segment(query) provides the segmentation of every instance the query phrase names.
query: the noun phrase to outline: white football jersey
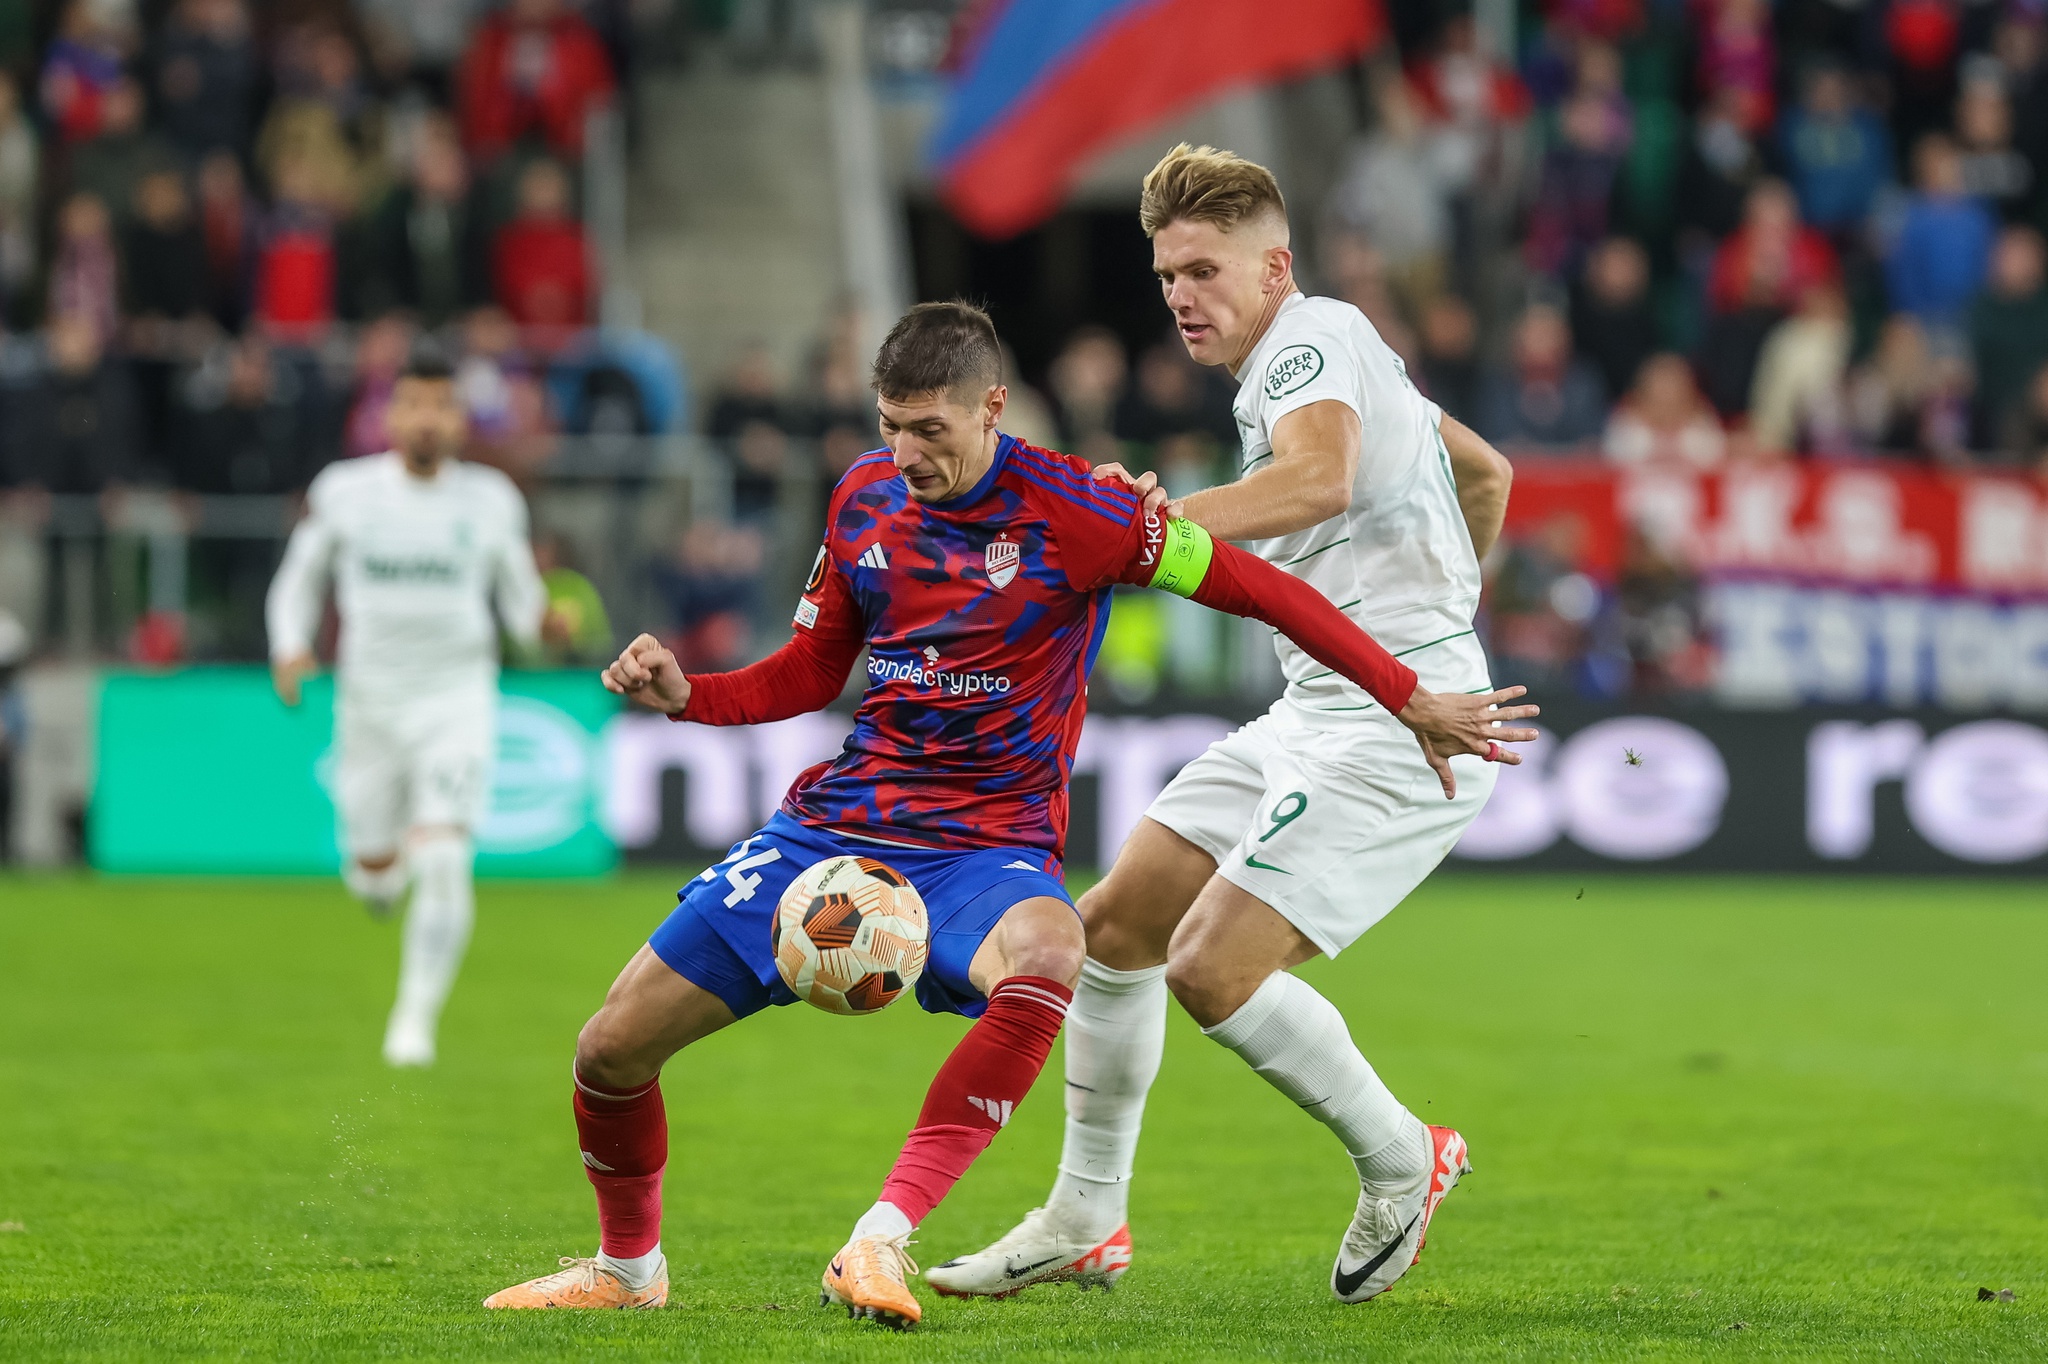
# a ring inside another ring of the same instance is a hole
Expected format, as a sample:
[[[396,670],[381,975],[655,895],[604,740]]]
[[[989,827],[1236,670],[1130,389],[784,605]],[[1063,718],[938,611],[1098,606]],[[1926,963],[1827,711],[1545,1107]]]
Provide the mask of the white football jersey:
[[[1473,630],[1481,587],[1479,563],[1460,506],[1450,461],[1439,431],[1441,410],[1417,391],[1400,360],[1356,307],[1338,300],[1294,295],[1284,305],[1242,369],[1234,410],[1243,446],[1242,473],[1254,472],[1273,457],[1272,430],[1284,416],[1317,402],[1339,401],[1357,412],[1362,428],[1361,455],[1348,511],[1306,530],[1246,545],[1250,551],[1311,584],[1418,673],[1432,691],[1476,691],[1488,686],[1486,658]],[[1288,682],[1287,699],[1304,709],[1336,714],[1381,712],[1369,696],[1276,633],[1276,647]]]
[[[450,461],[430,481],[411,476],[395,452],[335,463],[320,472],[309,488],[307,517],[294,529],[267,601],[266,614],[273,660],[312,650],[326,589],[332,583],[341,623],[338,670],[341,693],[353,703],[399,701],[426,692],[493,686],[499,661],[493,603],[507,633],[524,644],[536,642],[547,599],[529,545],[527,507],[507,476],[489,466]]]

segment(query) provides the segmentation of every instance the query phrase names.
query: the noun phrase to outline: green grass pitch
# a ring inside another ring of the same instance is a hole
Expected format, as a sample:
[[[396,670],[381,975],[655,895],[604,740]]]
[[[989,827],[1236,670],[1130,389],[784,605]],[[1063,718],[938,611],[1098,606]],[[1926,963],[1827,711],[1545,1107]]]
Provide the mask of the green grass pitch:
[[[666,1190],[672,1306],[646,1314],[484,1314],[483,1295],[595,1247],[594,1216],[567,1113],[570,1043],[612,975],[669,903],[670,875],[584,885],[485,884],[476,942],[431,1073],[391,1074],[376,1058],[396,944],[329,883],[0,879],[0,1358],[658,1360],[1334,1359],[2048,1358],[2048,919],[2039,884],[1534,877],[1436,880],[1343,960],[1304,971],[1344,1008],[1363,1047],[1417,1112],[1467,1132],[1478,1171],[1447,1203],[1422,1264],[1383,1301],[1344,1309],[1327,1296],[1328,1263],[1356,1189],[1333,1140],[1176,1013],[1135,1186],[1136,1266],[1113,1295],[1047,1288],[1006,1303],[927,1301],[924,1328],[903,1338],[816,1307],[817,1274],[875,1191],[931,1073],[963,1025],[904,1007],[860,1021],[786,1008],[721,1035],[672,1063],[665,1081],[674,1143]],[[1000,1233],[1048,1188],[1061,1119],[1058,1059],[1016,1121],[921,1232],[917,1255],[934,1262]]]

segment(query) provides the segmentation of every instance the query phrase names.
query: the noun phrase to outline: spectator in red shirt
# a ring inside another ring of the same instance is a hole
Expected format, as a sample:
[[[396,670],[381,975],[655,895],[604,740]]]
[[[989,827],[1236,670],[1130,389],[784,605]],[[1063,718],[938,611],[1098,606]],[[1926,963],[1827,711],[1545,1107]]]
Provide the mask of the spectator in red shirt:
[[[464,135],[473,155],[484,161],[499,155],[525,136],[538,136],[557,152],[572,157],[581,155],[585,117],[610,99],[615,85],[611,64],[597,33],[578,15],[566,12],[561,0],[516,0],[481,24],[457,74],[459,108]]]
[[[1707,291],[1712,310],[1726,314],[1749,308],[1789,311],[1809,288],[1836,280],[1837,256],[1823,234],[1801,223],[1796,200],[1782,181],[1767,178],[1752,188],[1746,199],[1742,224],[1723,241],[1715,255]]]
[[[253,314],[270,336],[286,344],[312,344],[322,336],[335,317],[337,260],[332,216],[321,199],[319,171],[309,160],[295,157],[280,162],[276,177],[276,200],[258,230],[254,265]]]
[[[526,333],[529,343],[543,350],[555,350],[589,320],[594,283],[588,246],[581,226],[570,213],[570,185],[560,164],[542,158],[524,169],[518,183],[518,215],[498,231],[493,250],[493,281],[499,302]]]

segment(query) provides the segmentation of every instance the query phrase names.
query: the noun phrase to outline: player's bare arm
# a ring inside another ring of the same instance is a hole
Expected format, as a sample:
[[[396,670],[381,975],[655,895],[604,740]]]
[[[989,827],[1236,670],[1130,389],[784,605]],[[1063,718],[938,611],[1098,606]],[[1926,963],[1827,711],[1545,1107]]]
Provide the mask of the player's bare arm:
[[[1219,539],[1235,542],[1273,538],[1306,530],[1344,512],[1351,502],[1362,446],[1362,429],[1357,413],[1340,401],[1317,402],[1287,415],[1274,426],[1272,456],[1235,482],[1196,492],[1181,500],[1177,513],[1201,524]]]
[[[1277,424],[1274,457],[1241,480],[1171,500],[1152,471],[1132,472],[1114,461],[1096,467],[1095,477],[1125,482],[1144,499],[1145,509],[1196,520],[1224,540],[1239,540],[1294,533],[1340,513],[1348,503],[1360,451],[1357,415],[1341,402],[1317,403],[1290,414]],[[1451,464],[1461,507],[1478,556],[1483,560],[1497,542],[1503,525],[1514,472],[1508,459],[1463,423],[1444,413],[1439,426]],[[1334,499],[1335,510],[1311,515]]]
[[[1504,522],[1513,475],[1512,466],[1508,459],[1472,430],[1446,412],[1438,425],[1449,457],[1461,509],[1477,556],[1483,561],[1498,541]]]

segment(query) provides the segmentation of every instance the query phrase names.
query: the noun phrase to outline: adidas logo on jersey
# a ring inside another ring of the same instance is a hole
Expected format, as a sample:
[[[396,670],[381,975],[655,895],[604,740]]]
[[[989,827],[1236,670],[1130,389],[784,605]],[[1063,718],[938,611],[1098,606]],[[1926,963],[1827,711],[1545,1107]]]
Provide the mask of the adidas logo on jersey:
[[[859,557],[858,562],[861,566],[877,569],[889,569],[889,562],[881,545],[877,543],[872,545]]]
[[[1014,1111],[1014,1102],[1006,1100],[985,1099],[969,1095],[967,1102],[978,1110],[983,1112],[1001,1127],[1006,1126]]]

